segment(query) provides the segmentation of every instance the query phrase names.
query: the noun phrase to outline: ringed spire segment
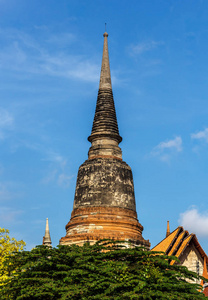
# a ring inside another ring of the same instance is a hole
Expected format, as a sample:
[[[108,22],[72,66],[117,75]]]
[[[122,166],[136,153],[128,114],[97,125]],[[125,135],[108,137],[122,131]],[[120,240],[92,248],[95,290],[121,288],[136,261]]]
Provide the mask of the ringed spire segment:
[[[107,42],[108,33],[104,31],[104,40],[102,60],[99,88],[95,114],[91,134],[88,139],[92,144],[88,154],[88,158],[91,159],[97,157],[110,157],[115,158],[122,159],[122,155],[121,150],[117,145],[122,141],[122,137],[119,134],[119,132],[114,101],[111,82],[111,77],[109,60],[108,47],[108,40]]]

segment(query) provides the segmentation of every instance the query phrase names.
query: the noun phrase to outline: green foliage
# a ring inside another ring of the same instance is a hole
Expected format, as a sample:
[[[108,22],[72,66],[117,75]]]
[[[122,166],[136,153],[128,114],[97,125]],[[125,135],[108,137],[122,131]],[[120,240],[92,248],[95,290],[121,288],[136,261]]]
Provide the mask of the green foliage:
[[[100,241],[94,245],[90,246],[87,242],[83,247],[75,246],[59,246],[56,248],[51,248],[44,246],[39,246],[30,251],[24,251],[11,256],[8,267],[11,272],[17,271],[10,279],[10,281],[0,289],[0,299],[4,300],[8,299],[23,300],[42,299],[46,300],[57,299],[69,299],[73,300],[78,299],[86,300],[95,299],[103,300],[116,299],[114,300],[127,299],[153,300],[156,299],[197,299],[205,299],[204,295],[198,291],[200,286],[187,282],[187,279],[191,279],[198,278],[196,274],[187,270],[187,268],[175,265],[169,265],[170,258],[158,252],[146,251],[140,247],[132,248],[124,248],[117,243]]]
[[[5,263],[7,259],[7,256],[13,254],[14,252],[21,251],[24,249],[25,243],[24,241],[18,241],[14,238],[11,238],[9,235],[9,230],[2,228],[0,228],[0,286],[4,284],[4,283],[9,277],[9,268],[10,261],[7,262],[7,264]]]

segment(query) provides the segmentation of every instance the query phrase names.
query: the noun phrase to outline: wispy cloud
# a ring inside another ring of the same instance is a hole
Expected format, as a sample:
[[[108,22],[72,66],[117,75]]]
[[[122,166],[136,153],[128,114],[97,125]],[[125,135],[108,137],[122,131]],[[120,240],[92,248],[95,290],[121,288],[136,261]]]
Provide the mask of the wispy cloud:
[[[0,182],[0,201],[3,201],[8,200],[12,198],[12,195],[8,188],[8,184],[3,182]]]
[[[58,45],[60,47],[68,46],[69,45],[73,42],[76,41],[76,38],[74,34],[68,32],[64,32],[58,35],[54,34],[53,34],[48,37],[47,42],[53,44]]]
[[[16,224],[18,217],[18,216],[22,215],[24,212],[21,210],[16,210],[10,207],[6,207],[2,206],[4,207],[0,207],[0,216],[1,224],[6,224],[2,226],[7,226],[8,223],[10,225],[15,222]],[[18,223],[20,222],[19,220]]]
[[[170,161],[171,157],[177,153],[181,152],[183,150],[182,145],[182,139],[180,136],[176,136],[174,139],[159,143],[156,147],[155,146],[150,155],[158,157],[159,159],[163,161],[168,162]]]
[[[46,174],[45,176],[42,180],[43,185],[44,184],[48,184],[54,181],[55,181],[57,174],[58,170],[57,169],[53,169],[53,170],[47,172],[47,176]]]
[[[54,151],[50,150],[45,150],[45,156],[43,160],[49,161],[57,163],[61,163],[59,164],[64,165],[66,164],[66,159],[60,154]]]
[[[59,186],[68,187],[70,185],[71,179],[75,176],[71,175],[73,176],[70,176],[65,173],[61,173],[61,175],[60,173],[58,177],[58,181],[57,181]]]
[[[202,237],[208,237],[208,212],[199,212],[197,208],[194,207],[189,209],[183,213],[180,214],[179,223],[179,224],[183,226],[185,230],[187,230],[191,233],[195,233],[197,236]]]
[[[58,167],[57,168],[50,170],[48,170],[48,172],[46,176],[42,179],[42,183],[45,184],[55,183],[56,184],[61,187],[66,188],[70,186],[71,180],[74,176],[73,175],[69,175],[67,171]]]
[[[4,109],[0,107],[0,140],[2,140],[6,137],[5,136],[7,130],[11,130],[14,123],[14,118],[11,113]]]
[[[159,46],[164,44],[165,43],[161,41],[157,41],[152,40],[143,42],[133,45],[132,44],[129,48],[129,51],[131,55],[140,55],[144,53],[152,50],[158,47]]]
[[[191,136],[192,139],[194,139],[206,142],[207,144],[208,142],[208,128],[206,128],[202,131],[200,131],[196,133],[192,133]]]
[[[73,177],[73,175],[70,175],[70,173],[68,169],[67,160],[66,158],[65,158],[61,155],[55,152],[51,151],[49,151],[47,157],[43,160],[47,160],[51,162],[49,166],[49,168],[46,175],[42,180],[42,183],[47,184],[51,183],[55,183],[61,187],[67,188],[70,184]]]
[[[44,172],[45,173],[41,181],[43,184],[47,184],[54,183],[61,187],[67,188],[70,184],[71,183],[71,179],[75,176],[71,174],[71,173],[68,166],[68,161],[66,157],[50,148],[42,142],[43,143],[28,142],[24,140],[21,140],[17,146],[15,147],[14,151],[20,147],[24,147],[29,149],[40,154],[42,158],[40,158],[43,162],[47,162],[47,167],[44,167],[43,173]],[[0,184],[0,197],[1,195],[1,190],[2,190],[2,195],[10,197],[10,193],[7,193],[7,186],[2,185],[2,189],[1,188],[1,181]],[[1,164],[0,166],[0,172],[1,170]]]
[[[17,182],[7,181],[0,181],[0,202],[8,201],[9,200],[18,198],[23,196],[24,192],[24,188],[22,184]]]
[[[76,52],[70,51],[70,48],[65,46],[77,40],[72,33],[63,33],[60,35],[49,35],[43,40],[36,40],[26,33],[16,30],[11,29],[9,30],[0,30],[0,36],[7,40],[4,47],[0,51],[0,65],[2,69],[20,73],[41,74],[46,74],[52,76],[62,77],[91,82],[97,82],[100,70],[100,66],[94,62],[93,58],[89,58]]]

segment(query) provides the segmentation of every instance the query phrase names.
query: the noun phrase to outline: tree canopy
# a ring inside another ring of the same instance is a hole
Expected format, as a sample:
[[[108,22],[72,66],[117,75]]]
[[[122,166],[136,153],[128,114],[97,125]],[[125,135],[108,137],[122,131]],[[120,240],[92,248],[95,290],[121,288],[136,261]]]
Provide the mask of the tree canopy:
[[[177,265],[170,265],[169,260],[174,258],[157,252],[147,251],[139,247],[133,247],[124,248],[117,243],[100,241],[93,245],[86,244],[81,247],[76,245],[68,246],[59,246],[56,248],[52,248],[45,246],[38,246],[30,251],[18,252],[11,256],[8,267],[10,272],[15,272],[4,286],[0,287],[0,300],[11,299],[19,300],[28,299],[42,299],[46,300],[57,299],[84,299],[88,300],[93,299],[105,300],[114,299],[118,300],[123,299],[153,299],[191,299],[189,300],[206,299],[203,294],[199,292],[199,285],[188,282],[187,279],[193,279],[197,278],[197,274],[191,272],[185,267]]]
[[[8,229],[0,228],[0,286],[8,279],[9,275],[9,270],[8,272],[10,261],[10,259],[7,264],[5,263],[7,259],[8,255],[12,255],[15,251],[15,253],[24,249],[25,243],[24,241],[18,241],[14,238],[11,238],[9,235],[9,231]]]

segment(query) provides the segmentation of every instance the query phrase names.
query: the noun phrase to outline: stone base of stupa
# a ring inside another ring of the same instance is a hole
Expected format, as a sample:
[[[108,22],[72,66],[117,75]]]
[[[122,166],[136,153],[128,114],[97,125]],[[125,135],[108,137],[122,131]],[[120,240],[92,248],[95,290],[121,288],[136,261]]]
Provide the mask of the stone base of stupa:
[[[138,222],[137,218],[137,214],[135,211],[128,209],[116,207],[91,207],[83,207],[77,208],[73,210],[71,215],[71,219],[66,226],[66,236],[60,239],[60,245],[69,245],[76,244],[82,246],[85,242],[89,242],[92,244],[99,240],[105,239],[118,240],[129,242],[136,246],[143,246],[148,250],[150,246],[149,240],[145,240],[142,236],[143,226]]]

